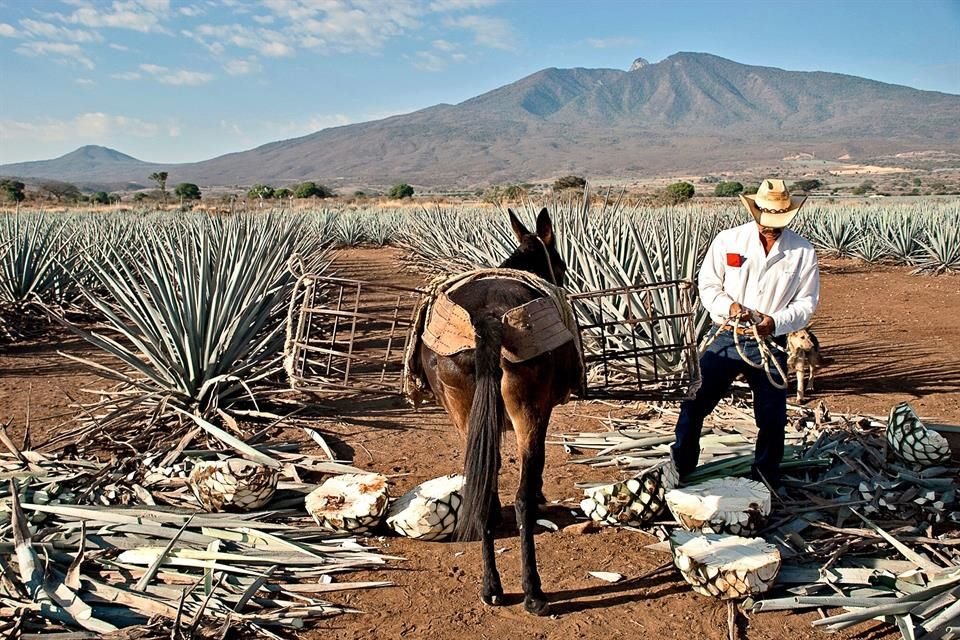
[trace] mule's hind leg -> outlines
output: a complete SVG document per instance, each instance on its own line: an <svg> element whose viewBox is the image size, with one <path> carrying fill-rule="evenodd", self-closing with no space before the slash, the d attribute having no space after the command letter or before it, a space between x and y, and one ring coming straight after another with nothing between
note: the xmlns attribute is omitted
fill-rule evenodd
<svg viewBox="0 0 960 640"><path fill-rule="evenodd" d="M498 606L503 604L503 589L499 573L496 566L496 561L493 530L496 524L501 518L499 511L500 504L499 497L495 495L492 499L492 503L490 517L482 533L482 559L484 568L481 592L481 600L486 604L492 606Z"/></svg>
<svg viewBox="0 0 960 640"><path fill-rule="evenodd" d="M528 611L537 615L547 615L549 606L543 592L537 567L534 532L538 509L538 495L541 491L545 457L545 436L552 406L545 402L536 407L523 393L531 389L523 389L523 385L504 384L504 394L505 404L516 433L521 476L515 502L516 518L520 538L523 591L525 595L524 604Z"/></svg>

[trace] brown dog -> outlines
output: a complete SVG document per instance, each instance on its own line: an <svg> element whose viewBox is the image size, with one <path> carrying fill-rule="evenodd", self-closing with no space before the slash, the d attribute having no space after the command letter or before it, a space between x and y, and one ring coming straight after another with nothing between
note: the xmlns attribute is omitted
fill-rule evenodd
<svg viewBox="0 0 960 640"><path fill-rule="evenodd" d="M796 371L797 381L797 402L803 402L805 398L804 394L808 390L813 390L815 373L822 363L819 342L816 335L808 328L789 333L787 340L788 368ZM809 379L805 378L809 373Z"/></svg>

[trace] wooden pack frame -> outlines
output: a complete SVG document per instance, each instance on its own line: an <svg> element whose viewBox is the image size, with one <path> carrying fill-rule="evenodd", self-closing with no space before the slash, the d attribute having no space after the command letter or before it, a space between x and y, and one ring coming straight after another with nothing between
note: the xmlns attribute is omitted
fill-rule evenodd
<svg viewBox="0 0 960 640"><path fill-rule="evenodd" d="M289 308L284 364L292 389L323 397L361 393L402 394L417 406L429 393L414 360L416 342L422 334L427 345L442 353L453 353L473 347L473 328L465 311L440 292L436 285L421 289L379 284L364 281L306 274L299 278ZM700 382L691 282L675 281L570 295L567 299L574 314L584 362L582 388L574 392L580 397L628 400L683 399L693 395ZM542 299L511 310L505 317L505 358L520 362L571 339L548 312L553 303ZM519 339L522 332L540 336L536 344ZM429 327L427 320L430 315L445 322Z"/></svg>

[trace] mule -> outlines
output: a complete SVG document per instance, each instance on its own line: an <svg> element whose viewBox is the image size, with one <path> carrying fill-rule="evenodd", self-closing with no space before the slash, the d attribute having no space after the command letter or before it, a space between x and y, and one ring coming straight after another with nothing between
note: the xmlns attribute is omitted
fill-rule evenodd
<svg viewBox="0 0 960 640"><path fill-rule="evenodd" d="M539 615L547 614L549 606L542 588L535 557L534 529L542 493L546 430L554 407L566 401L570 390L580 388L580 356L573 341L526 361L514 364L501 356L504 312L544 296L539 292L514 278L492 277L469 282L451 292L451 299L469 312L476 336L475 348L450 356L440 356L421 344L419 355L429 386L459 432L466 438L464 473L465 480L456 533L457 540L481 540L483 565L481 600L492 606L504 604L503 590L495 559L493 530L500 518L498 479L501 465L500 448L503 432L512 428L517 438L520 480L514 501L520 540L524 604L527 611ZM520 246L499 266L530 272L557 286L564 285L566 266L557 251L553 225L546 208L537 217L535 234L529 231L509 209L510 224Z"/></svg>

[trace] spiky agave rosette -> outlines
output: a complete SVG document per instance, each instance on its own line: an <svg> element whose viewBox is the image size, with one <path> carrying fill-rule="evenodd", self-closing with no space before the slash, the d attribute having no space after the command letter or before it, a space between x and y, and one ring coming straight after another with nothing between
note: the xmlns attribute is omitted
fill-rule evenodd
<svg viewBox="0 0 960 640"><path fill-rule="evenodd" d="M228 509L251 510L264 506L271 500L276 490L280 474L277 470L255 462L240 458L230 458L217 461L203 461L196 464L189 475L188 484L204 510L214 512Z"/></svg>
<svg viewBox="0 0 960 640"><path fill-rule="evenodd" d="M723 599L737 599L762 593L772 588L780 569L781 561L779 550L762 539L718 534L700 534L679 530L671 535L670 542L675 564L685 579L697 593Z"/></svg>
<svg viewBox="0 0 960 640"><path fill-rule="evenodd" d="M332 532L357 534L366 532L378 525L382 520L387 508L389 500L387 477L372 472L362 474L344 474L329 478L305 497L305 507L320 527Z"/></svg>
<svg viewBox="0 0 960 640"><path fill-rule="evenodd" d="M636 476L624 481L584 490L585 496L580 505L585 514L593 520L600 523L615 526L619 525L640 526L648 522L664 511L666 492L678 484L678 475L673 460L667 460L642 472Z"/></svg>
<svg viewBox="0 0 960 640"><path fill-rule="evenodd" d="M674 489L666 493L666 502L671 512L686 530L708 533L727 533L735 535L753 535L762 527L771 510L772 504L770 491L761 483L748 479L736 477L723 477L682 488Z"/></svg>
<svg viewBox="0 0 960 640"><path fill-rule="evenodd" d="M933 466L944 462L950 459L951 455L949 444L943 436L935 431L926 428L912 408L908 403L904 402L899 404L891 410L886 431L886 440L895 454L905 461L926 466Z"/></svg>
<svg viewBox="0 0 960 640"><path fill-rule="evenodd" d="M464 475L452 474L427 481L419 485L391 504L388 512L387 523L395 532L407 537L428 541L442 540L448 538L454 533L461 503Z"/></svg>

